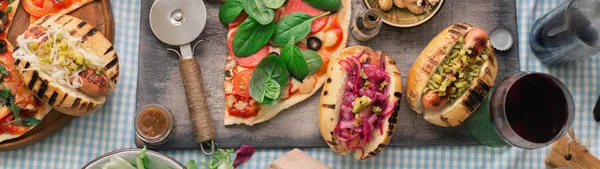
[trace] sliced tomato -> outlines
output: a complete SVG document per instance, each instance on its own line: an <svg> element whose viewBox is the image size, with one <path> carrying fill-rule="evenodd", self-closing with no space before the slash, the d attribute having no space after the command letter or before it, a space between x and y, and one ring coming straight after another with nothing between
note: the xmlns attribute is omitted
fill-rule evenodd
<svg viewBox="0 0 600 169"><path fill-rule="evenodd" d="M234 28L237 28L239 24L240 24L245 20L246 20L247 17L248 19L248 15L244 12L242 11L233 21L228 24L228 30L230 30Z"/></svg>
<svg viewBox="0 0 600 169"><path fill-rule="evenodd" d="M255 117L260 109L260 107L258 107L258 102L256 102L253 98L249 97L245 97L235 94L231 94L233 95L226 95L226 97L233 97L234 102L232 106L233 107L228 107L228 109L229 115L234 116L245 118Z"/></svg>
<svg viewBox="0 0 600 169"><path fill-rule="evenodd" d="M237 63L241 66L249 68L252 68L256 66L262 59L268 55L268 46L266 45L260 50L254 54L247 57L241 58L237 57L234 53L232 48L232 44L233 38L236 32L234 30L234 33L233 31L228 39L228 43L229 55L236 59Z"/></svg>
<svg viewBox="0 0 600 169"><path fill-rule="evenodd" d="M23 0L23 6L26 11L32 16L37 17L41 17L51 13L56 13L60 10L64 8L64 7L55 6L55 0ZM65 0L63 1L68 1L72 4L72 0ZM64 4L60 4L62 5L66 5L66 3Z"/></svg>
<svg viewBox="0 0 600 169"><path fill-rule="evenodd" d="M323 16L319 18L318 18L312 22L311 29L309 33L310 35L315 34L324 29L328 22L330 17L328 16Z"/></svg>
<svg viewBox="0 0 600 169"><path fill-rule="evenodd" d="M60 8L60 9L68 7L73 4L73 0L48 0L52 2L54 8Z"/></svg>
<svg viewBox="0 0 600 169"><path fill-rule="evenodd" d="M28 128L28 127L17 124L13 124L12 121L14 120L14 116L11 114L0 120L0 131L7 132L11 134L21 134L26 132Z"/></svg>
<svg viewBox="0 0 600 169"><path fill-rule="evenodd" d="M233 79L233 90L234 94L237 94L241 96L247 97L251 97L249 93L249 87L251 76L253 71L251 70L244 70L235 75Z"/></svg>

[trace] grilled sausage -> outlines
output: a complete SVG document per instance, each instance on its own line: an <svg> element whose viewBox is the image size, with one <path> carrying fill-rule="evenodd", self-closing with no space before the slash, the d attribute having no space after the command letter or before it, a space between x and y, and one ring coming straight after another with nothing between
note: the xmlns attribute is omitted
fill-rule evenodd
<svg viewBox="0 0 600 169"><path fill-rule="evenodd" d="M105 95L106 92L108 87L108 82L106 77L102 74L96 74L94 70L92 69L87 69L87 70L80 72L79 75L80 76L82 81L82 85L79 89L90 95L95 96L100 96Z"/></svg>
<svg viewBox="0 0 600 169"><path fill-rule="evenodd" d="M471 53L468 55L472 57L480 55L481 53L485 48L487 44L486 44L488 40L488 36L486 32L483 29L479 28L474 28L466 34L465 39L465 46L471 50Z"/></svg>

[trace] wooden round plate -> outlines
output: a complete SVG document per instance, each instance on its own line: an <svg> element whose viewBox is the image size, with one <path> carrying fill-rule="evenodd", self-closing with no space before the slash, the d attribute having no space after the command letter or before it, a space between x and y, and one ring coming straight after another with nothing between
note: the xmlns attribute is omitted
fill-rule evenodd
<svg viewBox="0 0 600 169"><path fill-rule="evenodd" d="M418 14L414 14L405 8L399 8L394 5L390 10L385 12L380 9L379 6L378 0L364 0L365 5L369 9L373 8L376 9L380 12L383 22L391 26L397 27L404 28L414 27L422 24L426 22L435 16L439 12L445 1L446 0L440 0L432 9L431 13L425 13L417 15Z"/></svg>
<svg viewBox="0 0 600 169"><path fill-rule="evenodd" d="M44 117L43 122L20 137L0 143L0 152L21 148L30 145L50 136L66 126L73 120L74 116L66 115L53 110ZM109 0L96 0L68 14L79 18L87 22L92 25L95 25L95 28L103 34L106 38L112 42L114 41L114 23L111 6ZM13 19L12 25L8 33L8 39L11 44L16 44L15 41L16 37L22 34L27 28L30 22L30 15L25 11L20 4L19 8Z"/></svg>

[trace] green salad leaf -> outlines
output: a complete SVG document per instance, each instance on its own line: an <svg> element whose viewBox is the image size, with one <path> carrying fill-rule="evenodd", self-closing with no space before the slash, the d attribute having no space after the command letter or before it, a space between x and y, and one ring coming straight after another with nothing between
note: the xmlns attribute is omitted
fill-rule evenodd
<svg viewBox="0 0 600 169"><path fill-rule="evenodd" d="M204 163L205 162L200 162L200 164L205 166L209 169L234 169L233 164L234 160L232 159L231 154L235 151L232 149L217 149L216 151L208 162Z"/></svg>
<svg viewBox="0 0 600 169"><path fill-rule="evenodd" d="M136 158L136 165L137 169L148 169L149 161L149 160L146 155L146 152L147 150L145 146L144 147Z"/></svg>
<svg viewBox="0 0 600 169"><path fill-rule="evenodd" d="M263 0L265 5L269 8L274 9L280 8L285 2L287 0Z"/></svg>
<svg viewBox="0 0 600 169"><path fill-rule="evenodd" d="M271 104L275 100L279 99L279 95L275 98L265 96L267 95L274 96L274 93L267 93L266 89L268 84L266 83L270 79L278 83L280 87L280 90L285 88L287 86L289 75L284 62L278 57L274 55L269 55L261 60L256 66L252 73L250 81L250 92L251 97L260 103L265 104Z"/></svg>
<svg viewBox="0 0 600 169"><path fill-rule="evenodd" d="M198 169L197 165L196 164L195 160L189 160L187 164L185 165L186 169Z"/></svg>
<svg viewBox="0 0 600 169"><path fill-rule="evenodd" d="M271 38L272 42L276 45L281 46L285 45L292 37L296 37L295 38L294 44L300 41L306 37L309 33L311 29L312 21L316 19L325 15L329 14L329 12L326 12L319 15L313 17L303 12L296 12L288 15L282 18L275 24L275 28L273 36Z"/></svg>
<svg viewBox="0 0 600 169"><path fill-rule="evenodd" d="M303 81L305 77L309 75L308 66L306 61L302 54L301 50L296 46L295 45L295 36L292 36L288 43L284 45L281 49L281 59L282 59L291 75L299 81L301 82Z"/></svg>
<svg viewBox="0 0 600 169"><path fill-rule="evenodd" d="M219 19L223 24L227 24L234 20L235 20L236 17L242 12L243 8L242 2L239 0L228 0L224 2L223 3L220 8L219 13Z"/></svg>
<svg viewBox="0 0 600 169"><path fill-rule="evenodd" d="M308 68L308 75L311 75L318 71L321 68L322 64L322 59L320 55L316 52L312 50L302 50L302 55L306 61Z"/></svg>
<svg viewBox="0 0 600 169"><path fill-rule="evenodd" d="M315 8L320 9L326 11L338 11L342 6L341 0L302 0L311 6Z"/></svg>
<svg viewBox="0 0 600 169"><path fill-rule="evenodd" d="M234 54L238 57L247 57L257 52L261 49L266 45L273 34L274 30L274 25L272 22L266 25L261 25L254 19L250 17L241 23L236 32L233 39L232 46Z"/></svg>
<svg viewBox="0 0 600 169"><path fill-rule="evenodd" d="M263 25L266 25L272 22L274 18L275 14L274 10L266 7L266 6L263 1L264 0L242 0L242 3L244 11L251 17L255 19L259 23Z"/></svg>

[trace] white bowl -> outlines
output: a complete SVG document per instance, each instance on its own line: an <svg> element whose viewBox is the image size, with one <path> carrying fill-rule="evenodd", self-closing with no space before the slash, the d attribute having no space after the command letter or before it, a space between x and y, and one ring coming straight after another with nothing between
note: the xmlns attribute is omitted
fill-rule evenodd
<svg viewBox="0 0 600 169"><path fill-rule="evenodd" d="M118 156L124 159L131 164L135 164L137 155L141 152L141 149L121 149L104 154L90 161L89 163L82 167L82 169L101 169L101 166L110 161L111 156ZM175 169L187 169L183 165L176 160L168 156L158 152L147 150L146 154L150 161L149 166L155 166L151 169L157 168L156 169L170 168Z"/></svg>

